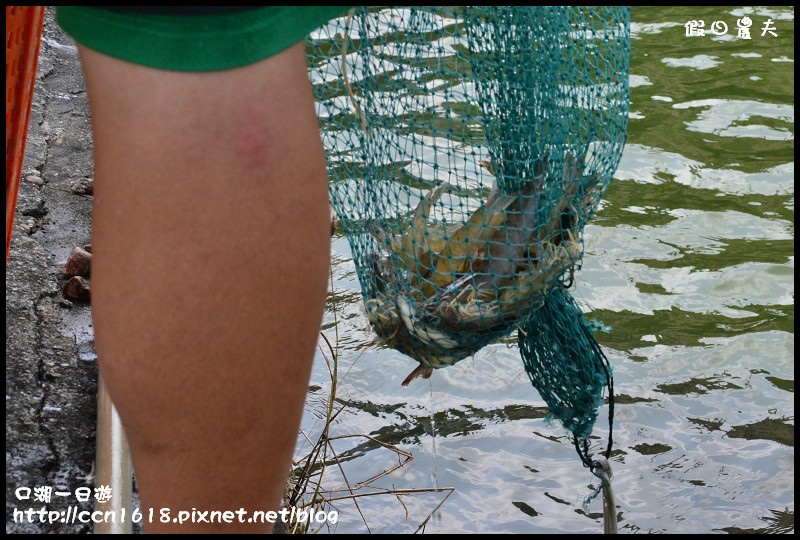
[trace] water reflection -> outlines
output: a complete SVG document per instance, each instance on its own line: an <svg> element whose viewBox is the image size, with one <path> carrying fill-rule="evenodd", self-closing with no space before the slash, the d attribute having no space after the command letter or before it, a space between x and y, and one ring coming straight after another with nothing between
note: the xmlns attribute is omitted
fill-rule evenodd
<svg viewBox="0 0 800 540"><path fill-rule="evenodd" d="M785 533L794 531L794 254L793 64L793 9L713 7L633 9L632 18L632 112L623 160L599 210L586 229L586 257L574 293L586 313L611 329L597 335L614 367L617 400L613 465L621 530L628 532L702 533L707 532ZM332 426L332 434L365 434L413 453L414 460L376 483L382 487L426 488L437 484L457 489L426 528L428 532L598 533L602 528L599 501L581 508L594 478L582 467L564 430L547 422L546 407L526 377L513 339L484 348L472 359L433 374L432 385L399 386L415 362L377 343L360 308L360 288L347 242L339 236L333 242L334 266L323 332L333 341L335 328L340 354L339 404L347 407ZM442 497L433 495L366 499L358 509L341 501L338 532L365 531L362 513L372 532L413 531ZM778 38L754 38L748 42L685 37L683 25L689 18L732 21L747 14L759 26L769 17L776 22ZM355 438L336 442L346 460L343 470L355 480L366 479L398 459L371 439ZM331 383L323 359L317 359L304 427L311 434L321 430L319 415ZM337 96L322 118L351 115L334 61L317 72L316 84L327 85L326 95ZM404 167L408 174L405 192L388 195L416 200L436 174L420 160ZM439 31L457 22L438 12L422 19L436 48L455 53L465 44L447 40ZM402 77L414 75L401 65L407 55L400 41L385 52L383 68ZM453 80L424 80L424 89L442 106L442 89L458 87ZM350 151L344 133L330 149L334 159ZM477 169L468 172L475 193L486 186ZM462 157L486 154L472 142L465 144ZM606 441L607 426L600 421L593 435ZM442 123L431 133L405 134L410 141L447 127ZM459 116L458 102L450 104L451 122ZM432 422L436 425L436 454L431 440ZM343 481L341 472L331 471L331 482ZM352 70L357 85L360 70Z"/></svg>

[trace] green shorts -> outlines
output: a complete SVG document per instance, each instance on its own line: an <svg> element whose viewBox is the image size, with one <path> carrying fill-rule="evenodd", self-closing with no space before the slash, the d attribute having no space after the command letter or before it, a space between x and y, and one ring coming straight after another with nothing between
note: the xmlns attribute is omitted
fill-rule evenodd
<svg viewBox="0 0 800 540"><path fill-rule="evenodd" d="M233 9L213 14L156 14L139 11L122 11L83 7L57 7L58 24L78 43L103 54L123 60L151 67L176 71L211 71L235 68L257 62L280 52L302 40L312 31L331 19L346 13L348 7L329 7L278 6L249 9Z"/></svg>

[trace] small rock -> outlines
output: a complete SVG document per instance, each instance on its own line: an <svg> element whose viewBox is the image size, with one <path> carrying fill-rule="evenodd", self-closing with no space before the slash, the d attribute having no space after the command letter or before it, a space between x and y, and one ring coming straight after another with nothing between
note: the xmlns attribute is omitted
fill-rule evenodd
<svg viewBox="0 0 800 540"><path fill-rule="evenodd" d="M28 236L32 234L36 231L37 227L36 221L33 217L27 216L18 215L15 226L16 230L23 234Z"/></svg>
<svg viewBox="0 0 800 540"><path fill-rule="evenodd" d="M64 273L65 276L70 277L76 276L87 277L90 275L90 268L92 255L91 253L79 247L74 247L69 256L65 266Z"/></svg>
<svg viewBox="0 0 800 540"><path fill-rule="evenodd" d="M29 175L25 177L26 181L35 185L40 188L42 187L44 183L43 179L39 176L35 175Z"/></svg>
<svg viewBox="0 0 800 540"><path fill-rule="evenodd" d="M83 178L74 181L70 184L70 188L73 193L80 195L93 195L93 178Z"/></svg>
<svg viewBox="0 0 800 540"><path fill-rule="evenodd" d="M58 302L59 306L63 307L67 309L71 309L73 307L73 303L70 301L64 298L63 298Z"/></svg>
<svg viewBox="0 0 800 540"><path fill-rule="evenodd" d="M68 299L80 302L90 302L90 291L89 282L81 276L74 276L66 282L62 290L63 296Z"/></svg>

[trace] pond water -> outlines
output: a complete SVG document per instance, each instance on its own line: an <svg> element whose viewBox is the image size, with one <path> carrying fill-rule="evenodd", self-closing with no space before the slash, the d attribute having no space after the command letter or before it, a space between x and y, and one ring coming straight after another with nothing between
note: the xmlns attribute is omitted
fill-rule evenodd
<svg viewBox="0 0 800 540"><path fill-rule="evenodd" d="M584 263L572 292L589 319L601 321L610 331L596 334L613 367L616 399L612 466L620 533L794 532L794 256L794 70L793 9L674 7L633 9L631 17L631 109L627 142L622 160L601 206L586 228ZM567 431L546 419L547 407L524 372L515 337L486 347L473 357L402 388L400 383L418 363L378 342L362 311L360 289L348 242L339 234L332 241L332 280L322 332L338 351L336 408L344 407L330 426L331 445L339 459L326 467L321 483L340 515L337 526L322 532L414 532L444 499L424 528L425 532L596 533L603 531L601 498L583 504L598 483L579 460ZM315 442L322 432L332 380L324 350L317 355L302 428ZM684 24L696 20L726 22L727 35L686 38ZM750 40L736 38L736 21L746 15L753 21ZM595 443L608 440L605 406L594 431ZM403 462L403 451L414 458L376 480L371 478ZM299 441L297 458L308 452L310 443ZM761 32L770 20L777 36Z"/></svg>

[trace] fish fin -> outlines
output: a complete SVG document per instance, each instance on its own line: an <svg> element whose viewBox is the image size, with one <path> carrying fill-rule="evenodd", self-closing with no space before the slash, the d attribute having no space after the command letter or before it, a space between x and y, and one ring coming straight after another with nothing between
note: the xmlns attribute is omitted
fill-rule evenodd
<svg viewBox="0 0 800 540"><path fill-rule="evenodd" d="M411 381L420 376L424 379L429 379L433 371L434 370L421 364L411 372L401 384L405 387L408 386Z"/></svg>

